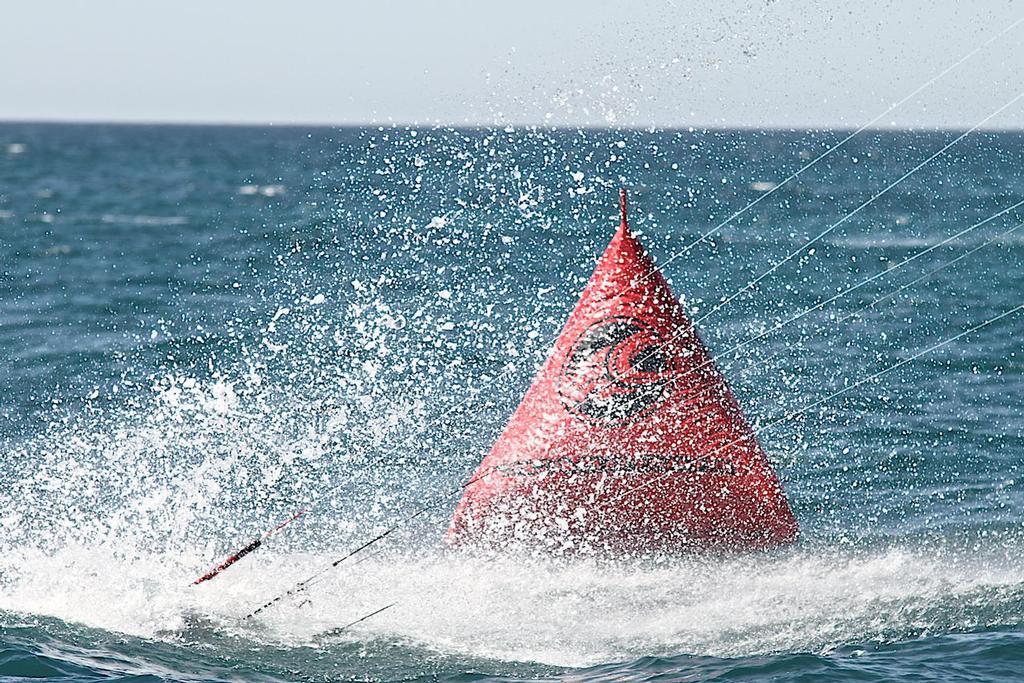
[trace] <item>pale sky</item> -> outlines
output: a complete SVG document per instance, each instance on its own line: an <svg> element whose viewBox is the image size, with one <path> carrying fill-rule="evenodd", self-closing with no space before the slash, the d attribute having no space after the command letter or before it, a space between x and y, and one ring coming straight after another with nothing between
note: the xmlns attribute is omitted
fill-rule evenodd
<svg viewBox="0 0 1024 683"><path fill-rule="evenodd" d="M5 3L0 14L0 119L353 124L360 123L526 124L658 126L857 127L1024 16L1024 0L871 2L775 0L471 1L217 0L36 0ZM1024 26L1023 22L877 124L900 127L969 127L1024 89ZM986 124L993 128L1024 128L1024 99Z"/></svg>

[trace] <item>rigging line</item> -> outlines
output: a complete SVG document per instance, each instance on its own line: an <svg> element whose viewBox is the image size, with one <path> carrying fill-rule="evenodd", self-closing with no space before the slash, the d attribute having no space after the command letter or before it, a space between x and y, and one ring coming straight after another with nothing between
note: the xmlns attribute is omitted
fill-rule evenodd
<svg viewBox="0 0 1024 683"><path fill-rule="evenodd" d="M994 236L982 244L947 262L890 292L834 321L836 325L840 324L863 311L899 293L963 259L984 247L1010 234L1024 226L1022 222L1007 230ZM903 261L880 274L887 274L901 267L912 260L986 223L1014 207L1003 211L982 221L959 233ZM719 355L720 358L728 355L749 343L774 332L817 308L818 306L808 309L777 327L767 331L734 347ZM734 375L739 377L749 371L766 365L783 352L777 352L750 363L745 367ZM712 385L688 397L690 401L698 399L719 388L718 385ZM869 281L865 281L838 295L843 295ZM696 372L710 364L709 361L690 372ZM802 335L801 341L808 339L815 334ZM673 384L676 380L671 380L666 386Z"/></svg>
<svg viewBox="0 0 1024 683"><path fill-rule="evenodd" d="M835 325L839 325L886 300L894 297L909 288L929 278L933 275L959 262L985 247L990 245L1008 236L1024 226L1024 221L1007 230L993 236L983 243L923 274L901 286L850 312L841 318L830 322ZM777 352L749 364L737 373L737 377L751 370L765 365L782 354L782 352ZM798 343L806 340L815 335L803 335Z"/></svg>
<svg viewBox="0 0 1024 683"><path fill-rule="evenodd" d="M333 632L335 633L343 631L376 615L381 613L386 610L397 605L397 602L393 602L351 622L343 626L339 629L335 629Z"/></svg>
<svg viewBox="0 0 1024 683"><path fill-rule="evenodd" d="M1024 199L949 237L914 254L892 267L868 277L833 296L792 316L769 329L733 346L718 356L727 356L750 344L774 333L782 328L870 283L895 271L922 256L958 238L1023 205ZM629 376L648 359L659 353L660 349L670 344L683 333L695 328L696 323L688 327L682 328L672 333L664 340L649 347L650 351L639 359L631 363L630 368L616 379L599 385L575 405L577 409L589 403L599 391ZM715 359L709 357L702 364L669 381L673 384L683 378L688 377L713 364ZM1018 97L1024 96L1023 92Z"/></svg>
<svg viewBox="0 0 1024 683"><path fill-rule="evenodd" d="M1015 307L931 346L868 376L848 386L797 410L787 413L781 417L753 430L750 434L735 439L712 452L694 460L695 464L711 458L724 450L811 410L907 364L933 351L937 350L970 334L1024 309L1024 303ZM607 502L611 503L663 479L673 473L669 471L623 492Z"/></svg>
<svg viewBox="0 0 1024 683"><path fill-rule="evenodd" d="M711 311L700 318L691 327L678 330L662 341L654 345L651 351L635 362L615 381L620 381L631 374L649 358L687 331L776 270L783 264L825 236L847 220L938 157L989 120L1024 96L1023 91L989 114L960 135L879 192L813 238L738 292L734 293ZM727 350L723 355L730 354L835 301L853 291L893 272L901 267L967 233L1023 205L1024 199L989 217L907 258L895 266L867 278L820 303L808 308L771 328ZM600 390L615 383L611 381L600 386L576 404L576 409L589 403ZM710 359L684 374L689 376L714 362ZM679 381L678 376L669 383Z"/></svg>
<svg viewBox="0 0 1024 683"><path fill-rule="evenodd" d="M743 287L722 301L695 322L698 324L723 308L739 296L750 290L785 264L819 241L908 178L1000 113L1018 101L1024 95L1023 91L992 112L923 161L918 164L880 191L819 233Z"/></svg>
<svg viewBox="0 0 1024 683"><path fill-rule="evenodd" d="M364 554L358 559L349 564L348 566L354 568L365 562L381 556L385 549L386 548L379 548L368 554ZM308 589L311 587L316 585L326 577L326 573L315 578L307 580L300 592Z"/></svg>
<svg viewBox="0 0 1024 683"><path fill-rule="evenodd" d="M244 618L249 619L253 617L286 598L305 590L308 586L314 584L318 579L350 558L381 540L389 536L403 526L411 522L435 506L445 501L436 501L433 505L420 508L412 514L371 539L354 548L340 558L321 568L305 579L300 581L284 592L279 594L247 614Z"/></svg>
<svg viewBox="0 0 1024 683"><path fill-rule="evenodd" d="M831 297L794 315L783 321L777 323L772 327L726 350L719 357L726 357L752 343L762 339L801 319L807 315L824 307L846 296L852 292L872 282L895 272L904 266L929 253L1016 209L1024 204L1024 199L938 242L911 255L893 266L866 278ZM714 360L710 359L697 367L684 374L691 375L712 364ZM894 293L901 291L907 287L902 287ZM679 381L677 377L672 382Z"/></svg>
<svg viewBox="0 0 1024 683"><path fill-rule="evenodd" d="M318 640L335 636L340 634L348 629L377 615L397 605L396 601L375 610L343 626L329 630L316 636Z"/></svg>
<svg viewBox="0 0 1024 683"><path fill-rule="evenodd" d="M281 532L292 522L305 516L326 499L328 495L342 488L350 482L344 482L332 486L315 496L306 506L284 519L240 549L230 554L216 566L192 582L192 585L200 584L216 577L238 561L261 546L269 539ZM470 397L467 397L418 429L407 437L400 440L396 446L372 459L370 463L380 463L388 456L399 452L399 446L407 443L414 437L424 432L429 427L440 423L443 418L468 401ZM460 487L459 491L474 482L475 478ZM489 386L503 376L498 376L484 387ZM251 616L261 610L259 610L247 616ZM454 493L444 499L448 500ZM502 374L507 375L509 370Z"/></svg>
<svg viewBox="0 0 1024 683"><path fill-rule="evenodd" d="M655 267L651 274L660 270L693 247L759 203L824 158L844 145L853 137L925 89L1024 21L1022 16L923 84L871 121L865 124L838 143L794 173L773 189L763 194L687 247L669 258L665 263ZM194 585L214 578L245 556L282 531L292 522L304 516L326 497L344 485L338 484L316 495L311 502L292 515L226 558L218 565L195 581ZM400 441L396 447L378 456L374 461L378 462L399 451L399 446L405 445L431 427L439 424L454 411L466 404L481 392L511 375L515 368L514 364L488 381L475 392L470 391L459 401Z"/></svg>
<svg viewBox="0 0 1024 683"><path fill-rule="evenodd" d="M794 180L800 175L842 147L853 138L920 93L1024 21L1024 16L1022 16L931 78L909 94L848 135L835 145L816 157L741 209L737 211L690 243L663 263L656 267L654 271L659 271L678 258L686 254L693 248L718 232L727 225Z"/></svg>
<svg viewBox="0 0 1024 683"><path fill-rule="evenodd" d="M837 322L844 322L850 318L880 303L886 299L896 295L945 268L969 256L979 250L1011 234L1020 228L1024 226L1024 221L1004 232L996 235L980 245L944 264L907 283L896 290L852 312Z"/></svg>
<svg viewBox="0 0 1024 683"><path fill-rule="evenodd" d="M462 492L466 488L489 475L497 467L490 467L457 487L450 490L419 508L401 520L369 540L362 543L306 578L296 583L288 590L279 594L247 614L244 618L248 620L284 599L304 590L309 586L315 584L319 578L364 550L389 536L425 514L447 503L451 499Z"/></svg>

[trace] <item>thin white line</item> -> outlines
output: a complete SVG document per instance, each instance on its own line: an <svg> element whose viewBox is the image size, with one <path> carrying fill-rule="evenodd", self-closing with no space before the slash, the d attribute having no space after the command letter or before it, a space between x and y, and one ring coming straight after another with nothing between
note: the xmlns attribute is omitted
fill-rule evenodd
<svg viewBox="0 0 1024 683"><path fill-rule="evenodd" d="M775 420L757 429L752 430L751 434L735 439L712 452L692 461L695 464L714 456L735 445L782 423L800 415L852 390L917 359L926 354L943 347L971 333L981 329L999 320L1024 309L1023 303L992 318L970 328L954 336L942 341L916 353L909 357L864 378L859 381L795 411L790 412ZM674 473L669 471L621 493L607 502L613 502L650 485Z"/></svg>
<svg viewBox="0 0 1024 683"><path fill-rule="evenodd" d="M1024 203L1023 200L1013 206L1003 210L908 258L892 267L873 276L851 287L830 300L812 307L757 336L738 344L719 355L719 357L728 356L746 345L771 334L805 315L879 277L890 274L919 257L985 224ZM1010 229L996 235L980 245L928 272L835 321L835 325L840 324L864 310L894 296L949 266L960 261L983 248L1023 227L1024 223L1019 223ZM776 353L751 363L737 373L737 377L751 370L765 365L780 354ZM691 400L704 395L707 390L692 395ZM710 361L692 371L698 371L710 363ZM802 341L815 335L804 335Z"/></svg>
<svg viewBox="0 0 1024 683"><path fill-rule="evenodd" d="M725 351L722 355L726 356L749 344L773 333L815 311L882 277L892 274L902 267L927 254L1019 207L1024 205L1024 199L1014 204L929 247L919 251L888 269L879 272L851 286L830 298L804 310L769 329Z"/></svg>
<svg viewBox="0 0 1024 683"><path fill-rule="evenodd" d="M759 276L721 302L694 323L698 324L723 308L736 298L754 287L763 280L775 272L782 266L819 241L878 199L884 195L970 134L974 132L982 125L1012 105L1024 95L1024 90L1009 101L991 113L936 152L894 181L850 212L785 257Z"/></svg>

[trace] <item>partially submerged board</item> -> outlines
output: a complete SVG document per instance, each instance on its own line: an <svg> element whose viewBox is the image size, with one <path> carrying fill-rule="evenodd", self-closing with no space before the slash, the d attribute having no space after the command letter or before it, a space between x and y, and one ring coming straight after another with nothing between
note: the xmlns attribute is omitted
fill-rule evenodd
<svg viewBox="0 0 1024 683"><path fill-rule="evenodd" d="M770 548L793 541L799 530L779 481L731 391L670 288L628 228L624 191L621 223L545 363L488 456L481 463L458 504L447 535L451 545L535 546L558 552L649 552L687 550L745 551Z"/></svg>

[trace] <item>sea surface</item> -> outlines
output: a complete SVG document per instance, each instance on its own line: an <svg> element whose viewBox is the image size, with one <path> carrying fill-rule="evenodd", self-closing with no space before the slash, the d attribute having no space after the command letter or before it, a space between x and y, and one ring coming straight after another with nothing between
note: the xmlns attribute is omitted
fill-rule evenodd
<svg viewBox="0 0 1024 683"><path fill-rule="evenodd" d="M956 138L957 132L863 131L778 189L772 189L845 138L849 131L198 127L0 123L0 679L282 681L367 680L1020 681L1024 657L1024 311L1011 314L917 357L921 352L1024 303L1024 210L1006 208L1024 200L1024 133L974 132L897 184L899 178ZM485 454L525 390L617 224L618 187L630 188L633 226L686 305L773 460L802 528L792 547L754 555L625 558L471 555L445 550L441 539L456 499L449 497ZM228 554L311 502L315 508L214 580L192 588L190 582ZM398 530L332 570L330 562L395 525ZM249 612L321 570L316 580L250 619ZM737 345L838 294L837 299L738 349ZM716 305L774 267L772 273L722 307ZM407 525L399 523L428 503L436 506Z"/></svg>

